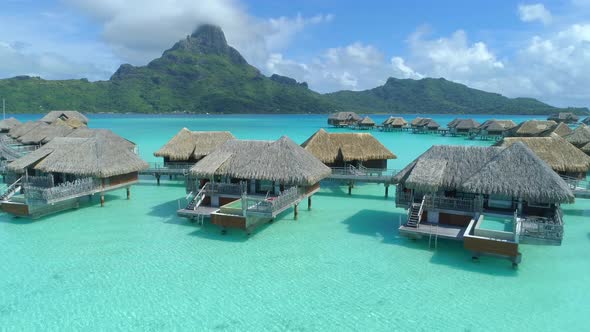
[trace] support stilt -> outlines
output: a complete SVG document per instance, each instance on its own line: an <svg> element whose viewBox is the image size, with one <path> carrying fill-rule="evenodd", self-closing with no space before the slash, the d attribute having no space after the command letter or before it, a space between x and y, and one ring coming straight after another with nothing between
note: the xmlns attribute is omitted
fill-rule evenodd
<svg viewBox="0 0 590 332"><path fill-rule="evenodd" d="M349 183L348 188L348 195L351 195L352 189L352 184Z"/></svg>
<svg viewBox="0 0 590 332"><path fill-rule="evenodd" d="M169 180L172 180L172 174L169 175Z"/></svg>
<svg viewBox="0 0 590 332"><path fill-rule="evenodd" d="M100 201L101 207L104 207L105 203L105 200L104 195L102 192L100 195Z"/></svg>
<svg viewBox="0 0 590 332"><path fill-rule="evenodd" d="M308 210L311 210L312 206L312 197L310 196L308 196Z"/></svg>
<svg viewBox="0 0 590 332"><path fill-rule="evenodd" d="M126 195L128 201L130 198L130 189L128 186L126 189Z"/></svg>
<svg viewBox="0 0 590 332"><path fill-rule="evenodd" d="M385 188L385 198L388 198L389 190L389 185L386 185Z"/></svg>
<svg viewBox="0 0 590 332"><path fill-rule="evenodd" d="M294 219L297 220L298 216L298 204L295 204L294 207Z"/></svg>
<svg viewBox="0 0 590 332"><path fill-rule="evenodd" d="M158 174L155 175L156 177L158 187L160 184L160 175Z"/></svg>

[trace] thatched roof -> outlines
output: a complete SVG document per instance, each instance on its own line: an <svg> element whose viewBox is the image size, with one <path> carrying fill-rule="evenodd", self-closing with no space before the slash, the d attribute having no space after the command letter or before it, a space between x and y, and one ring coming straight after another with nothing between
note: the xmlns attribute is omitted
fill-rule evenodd
<svg viewBox="0 0 590 332"><path fill-rule="evenodd" d="M582 124L576 128L573 133L564 137L567 141L578 147L582 147L587 144L590 143L590 127L587 126L583 124Z"/></svg>
<svg viewBox="0 0 590 332"><path fill-rule="evenodd" d="M312 154L302 148L284 135L278 141L230 140L208 155L191 168L190 173L195 176L208 178L218 174L240 179L269 180L289 184L312 185L330 175L331 170Z"/></svg>
<svg viewBox="0 0 590 332"><path fill-rule="evenodd" d="M84 138L59 137L52 140L47 144L36 150L14 161L6 167L10 170L21 173L27 168L34 165L34 169L48 173L62 173L103 178L135 172L148 168L148 164L126 147L118 144L109 137L100 134L93 137Z"/></svg>
<svg viewBox="0 0 590 332"><path fill-rule="evenodd" d="M0 121L0 131L7 131L20 124L22 123L14 117L11 117Z"/></svg>
<svg viewBox="0 0 590 332"><path fill-rule="evenodd" d="M557 124L555 121L533 120L529 120L523 122L516 127L510 132L510 136L521 136L530 137L541 136L545 135L557 126Z"/></svg>
<svg viewBox="0 0 590 332"><path fill-rule="evenodd" d="M375 124L375 123L370 117L366 116L362 119L362 120L358 122L359 125L372 126L376 125Z"/></svg>
<svg viewBox="0 0 590 332"><path fill-rule="evenodd" d="M474 129L480 126L480 123L473 119L455 119L450 123L448 124L448 128L453 128L461 130L470 129Z"/></svg>
<svg viewBox="0 0 590 332"><path fill-rule="evenodd" d="M440 125L435 121L431 119L426 123L426 127L430 129L435 129L440 127Z"/></svg>
<svg viewBox="0 0 590 332"><path fill-rule="evenodd" d="M173 161L177 161L193 159L199 159L207 155L227 141L235 138L229 131L189 131L187 128L183 128L169 141L162 147L154 153L154 156L159 157L166 157Z"/></svg>
<svg viewBox="0 0 590 332"><path fill-rule="evenodd" d="M507 147L517 142L521 142L528 146L532 151L549 165L555 172L588 172L590 169L590 158L583 152L557 134L552 134L548 137L531 137L505 138L498 146Z"/></svg>
<svg viewBox="0 0 590 332"><path fill-rule="evenodd" d="M337 112L329 115L329 119L334 120L344 121L347 120L359 121L362 119L359 115L354 112Z"/></svg>
<svg viewBox="0 0 590 332"><path fill-rule="evenodd" d="M42 123L18 138L18 142L19 141L24 144L43 144L48 142L52 139L58 137L64 137L71 133L74 129L70 127L63 121L58 119L54 122L50 124Z"/></svg>
<svg viewBox="0 0 590 332"><path fill-rule="evenodd" d="M412 127L419 127L424 126L433 120L430 118L424 118L418 117L414 119L410 123Z"/></svg>
<svg viewBox="0 0 590 332"><path fill-rule="evenodd" d="M587 143L587 144L581 147L580 150L588 155L590 155L590 143Z"/></svg>
<svg viewBox="0 0 590 332"><path fill-rule="evenodd" d="M53 123L55 120L60 119L64 121L70 120L74 119L84 124L88 124L88 118L82 114L77 111L65 110L59 110L55 111L51 111L38 121L49 123Z"/></svg>
<svg viewBox="0 0 590 332"><path fill-rule="evenodd" d="M403 183L407 187L422 192L436 192L444 190L455 190L464 192L515 197L521 197L529 201L546 203L573 202L574 198L573 194L566 183L543 161L521 142L517 142L506 148L467 146L433 146L410 164L394 177L395 182Z"/></svg>
<svg viewBox="0 0 590 332"><path fill-rule="evenodd" d="M360 161L389 159L396 159L396 156L369 133L327 133L324 129L320 129L309 138L302 144L303 148L311 153L324 163L332 163L338 160L348 162L357 160Z"/></svg>
<svg viewBox="0 0 590 332"><path fill-rule="evenodd" d="M578 116L571 112L561 112L550 115L547 120L550 120L558 122L576 122L580 119L579 118Z"/></svg>
<svg viewBox="0 0 590 332"><path fill-rule="evenodd" d="M403 126L407 125L407 121L404 118L400 117L395 117L391 116L385 120L382 124L385 126Z"/></svg>
<svg viewBox="0 0 590 332"><path fill-rule="evenodd" d="M13 127L13 128L9 130L8 135L9 136L13 138L17 138L25 134L38 126L42 125L46 125L46 123L39 121L28 121L23 123L22 123Z"/></svg>
<svg viewBox="0 0 590 332"><path fill-rule="evenodd" d="M552 133L556 134L562 137L564 137L573 133L573 131L566 123L562 122L560 122L557 127L555 127L552 131Z"/></svg>
<svg viewBox="0 0 590 332"><path fill-rule="evenodd" d="M111 142L117 145L119 145L131 150L135 148L136 144L135 143L124 138L107 129L96 129L85 127L81 127L72 131L67 137L76 138L87 138L100 136L105 137Z"/></svg>

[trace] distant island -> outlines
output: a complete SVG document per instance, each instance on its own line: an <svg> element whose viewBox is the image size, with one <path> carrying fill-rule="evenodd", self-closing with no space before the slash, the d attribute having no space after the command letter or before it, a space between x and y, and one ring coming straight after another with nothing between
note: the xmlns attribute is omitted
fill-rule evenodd
<svg viewBox="0 0 590 332"><path fill-rule="evenodd" d="M305 82L300 83L294 79L279 75L265 76L256 68L248 63L237 50L228 45L223 32L218 26L202 25L191 35L180 41L146 66L121 65L108 81L90 82L86 79L72 80L45 80L38 77L21 76L0 80L0 96L7 98L7 110L11 113L41 113L56 109L73 109L89 113L109 112L122 113L186 113L235 114L330 113L336 111L352 111L362 113L459 114L536 114L543 115L564 111L587 114L589 108L557 108L531 98L508 98L499 94L482 91L443 79L426 78L418 80L389 78L383 86L363 91L344 91L322 94L310 90Z"/></svg>

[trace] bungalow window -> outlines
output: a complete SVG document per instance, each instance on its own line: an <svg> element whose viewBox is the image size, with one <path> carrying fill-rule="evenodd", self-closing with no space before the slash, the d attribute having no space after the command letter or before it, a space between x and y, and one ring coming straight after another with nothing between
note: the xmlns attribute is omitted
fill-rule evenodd
<svg viewBox="0 0 590 332"><path fill-rule="evenodd" d="M488 199L488 206L491 208L499 208L508 209L513 207L513 202L511 197L504 196L500 195L490 195Z"/></svg>
<svg viewBox="0 0 590 332"><path fill-rule="evenodd" d="M273 181L265 180L262 180L258 181L258 188L257 192L266 194L267 192L271 192L271 194L274 190L274 185Z"/></svg>

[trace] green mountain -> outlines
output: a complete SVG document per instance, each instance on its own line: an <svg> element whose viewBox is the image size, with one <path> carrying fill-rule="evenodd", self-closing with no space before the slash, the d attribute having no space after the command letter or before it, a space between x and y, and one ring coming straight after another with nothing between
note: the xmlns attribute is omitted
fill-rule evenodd
<svg viewBox="0 0 590 332"><path fill-rule="evenodd" d="M152 61L146 66L137 67L127 64L122 65L108 81L92 82L85 80L61 80L53 81L24 76L0 80L0 95L6 97L11 112L42 112L53 109L75 109L86 112L126 112L149 113L191 112L200 113L317 113L328 112L335 108L321 95L308 89L307 83L299 83L290 78L277 75L266 77L256 68L248 64L238 51L228 45L221 29L210 25L203 25L190 36L178 42L159 58Z"/></svg>
<svg viewBox="0 0 590 332"><path fill-rule="evenodd" d="M13 113L27 113L44 112L54 109L74 109L86 112L111 112L160 113L184 112L197 113L326 113L338 110L365 113L398 113L547 114L563 110L532 99L524 98L509 99L498 94L484 92L441 79L403 80L390 78L385 85L366 91L343 91L322 95L308 89L307 83L299 83L292 78L276 75L267 77L254 67L248 64L238 51L228 45L221 28L204 24L191 35L177 43L160 57L143 66L122 65L108 81L90 82L86 79L74 80L46 80L36 77L21 76L0 80L0 96L7 99L8 112ZM580 113L588 109L567 109Z"/></svg>
<svg viewBox="0 0 590 332"><path fill-rule="evenodd" d="M384 85L366 91L341 91L324 95L329 100L343 110L365 113L410 113L433 114L549 114L561 111L567 111L588 114L588 108L557 108L531 98L508 98L496 93L491 93L471 88L464 85L443 79L426 78L418 80L389 78Z"/></svg>

